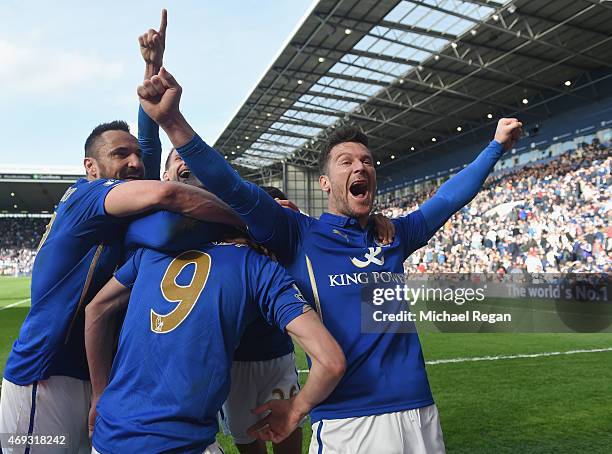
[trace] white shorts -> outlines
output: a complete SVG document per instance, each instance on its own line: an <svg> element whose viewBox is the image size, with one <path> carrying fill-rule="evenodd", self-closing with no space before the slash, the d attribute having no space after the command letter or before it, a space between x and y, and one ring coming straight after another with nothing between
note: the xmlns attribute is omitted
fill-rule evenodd
<svg viewBox="0 0 612 454"><path fill-rule="evenodd" d="M0 433L5 434L44 436L38 439L50 439L52 435L58 441L47 444L33 444L29 446L29 453L85 454L91 451L88 433L88 417L91 399L91 382L64 376L53 376L48 379L24 386L14 384L6 379L2 379L2 390L0 398ZM8 454L20 454L26 451L26 446L11 446L2 445L2 452Z"/></svg>
<svg viewBox="0 0 612 454"><path fill-rule="evenodd" d="M224 452L220 445L215 441L213 444L209 445L206 449L202 454L224 454ZM96 449L92 447L91 452L91 454L102 454L96 450Z"/></svg>
<svg viewBox="0 0 612 454"><path fill-rule="evenodd" d="M292 397L299 391L299 385L298 376L295 365L295 355L291 353L274 359L265 361L234 361L231 370L231 388L227 399L223 406L222 418L236 444L249 444L256 440L247 434L247 429L258 421L262 417L253 414L251 410L272 399L284 399Z"/></svg>
<svg viewBox="0 0 612 454"><path fill-rule="evenodd" d="M437 408L435 404L422 408L398 412L353 418L322 420L312 425L312 436L308 454L359 454L363 453L392 454L431 454L446 453Z"/></svg>

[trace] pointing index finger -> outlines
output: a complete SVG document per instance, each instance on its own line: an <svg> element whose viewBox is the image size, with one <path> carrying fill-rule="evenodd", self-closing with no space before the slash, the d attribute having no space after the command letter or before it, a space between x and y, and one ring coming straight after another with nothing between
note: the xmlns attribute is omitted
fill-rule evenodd
<svg viewBox="0 0 612 454"><path fill-rule="evenodd" d="M161 35L165 35L167 26L167 11L166 9L162 9L161 20L159 31L159 32Z"/></svg>

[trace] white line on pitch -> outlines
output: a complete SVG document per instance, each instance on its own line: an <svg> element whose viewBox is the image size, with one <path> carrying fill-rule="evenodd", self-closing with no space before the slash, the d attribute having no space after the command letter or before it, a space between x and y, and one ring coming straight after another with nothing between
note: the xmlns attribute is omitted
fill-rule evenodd
<svg viewBox="0 0 612 454"><path fill-rule="evenodd" d="M434 360L430 361L426 361L426 365L433 365L455 363L485 361L491 361L511 359L528 358L546 357L564 355L569 355L585 353L607 352L612 351L612 348L602 348L598 349L588 349L574 350L559 352L547 352L528 354L507 355L491 356L458 358Z"/></svg>
<svg viewBox="0 0 612 454"><path fill-rule="evenodd" d="M574 350L559 352L547 352L528 354L507 355L476 357L455 358L435 360L425 362L426 365L434 365L456 363L487 361L492 361L512 359L546 357L564 355L569 355L587 353L608 352L612 351L612 347L608 348ZM298 373L307 373L309 370L299 370Z"/></svg>
<svg viewBox="0 0 612 454"><path fill-rule="evenodd" d="M28 299L21 300L2 307L0 307L0 311L6 309L22 304L27 302L30 301L30 298L26 298Z"/></svg>

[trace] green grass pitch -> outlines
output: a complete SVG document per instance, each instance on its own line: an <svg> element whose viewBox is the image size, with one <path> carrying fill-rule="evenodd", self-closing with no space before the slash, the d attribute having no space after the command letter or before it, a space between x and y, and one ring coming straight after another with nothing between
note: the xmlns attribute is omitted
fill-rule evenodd
<svg viewBox="0 0 612 454"><path fill-rule="evenodd" d="M542 453L609 452L612 445L612 351L489 361L432 364L427 367L433 393L439 408L446 446L449 453ZM426 361L443 359L556 352L584 349L612 348L612 334L449 334L427 333L421 336ZM9 351L28 309L29 300L14 306L14 303L29 299L29 278L0 278L0 368L3 369ZM218 436L226 453L238 453L227 437ZM306 369L306 361L302 352L298 350L298 369ZM310 431L307 423L304 429L304 453L310 440ZM307 377L301 374L302 381Z"/></svg>

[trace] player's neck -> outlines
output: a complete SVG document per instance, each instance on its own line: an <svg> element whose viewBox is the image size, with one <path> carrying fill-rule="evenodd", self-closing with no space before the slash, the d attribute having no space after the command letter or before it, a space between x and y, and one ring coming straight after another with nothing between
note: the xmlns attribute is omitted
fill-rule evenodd
<svg viewBox="0 0 612 454"><path fill-rule="evenodd" d="M369 215L365 215L357 217L349 213L345 213L338 210L334 207L328 205L328 209L327 211L331 214L339 216L342 216L350 218L357 220L362 229L366 227L368 225L369 219Z"/></svg>

